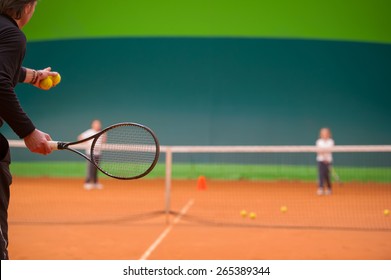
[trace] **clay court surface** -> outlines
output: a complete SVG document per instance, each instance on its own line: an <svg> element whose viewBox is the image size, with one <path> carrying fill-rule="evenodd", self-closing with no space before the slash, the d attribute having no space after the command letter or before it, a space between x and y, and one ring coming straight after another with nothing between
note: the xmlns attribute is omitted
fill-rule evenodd
<svg viewBox="0 0 391 280"><path fill-rule="evenodd" d="M87 191L83 189L83 181L79 179L35 178L15 178L11 190L11 202L9 214L10 227L9 231L10 239L9 250L11 259L87 259L98 260L141 259L270 259L366 259L391 259L391 216L383 215L383 209L391 208L391 189L389 184L348 183L341 186L335 186L333 196L316 197L314 182L207 181L207 190L198 190L196 180L173 180L170 204L170 214L166 215L164 180L154 180L146 179L134 181L102 180L105 189ZM243 210L256 213L256 219L244 218L239 213ZM281 206L286 206L288 210L285 214L280 211Z"/></svg>

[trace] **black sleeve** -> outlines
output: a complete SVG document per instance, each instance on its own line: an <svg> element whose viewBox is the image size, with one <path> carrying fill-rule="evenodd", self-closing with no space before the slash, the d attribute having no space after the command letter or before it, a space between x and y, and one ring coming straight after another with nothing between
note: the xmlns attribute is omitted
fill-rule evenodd
<svg viewBox="0 0 391 280"><path fill-rule="evenodd" d="M19 34L10 34L6 41L2 39L2 44L0 44L0 118L6 122L20 138L23 138L30 134L35 128L34 124L23 110L14 91L14 75L20 71L20 63L23 50L19 47L24 44L20 42L21 39ZM20 80L20 75L19 75L16 80Z"/></svg>
<svg viewBox="0 0 391 280"><path fill-rule="evenodd" d="M23 138L30 134L35 128L35 126L21 107L18 98L14 92L12 87L6 86L5 85L3 78L0 73L0 116L13 130L20 138Z"/></svg>
<svg viewBox="0 0 391 280"><path fill-rule="evenodd" d="M21 66L19 77L19 83L23 83L26 78L26 74L27 72L26 68L22 67Z"/></svg>

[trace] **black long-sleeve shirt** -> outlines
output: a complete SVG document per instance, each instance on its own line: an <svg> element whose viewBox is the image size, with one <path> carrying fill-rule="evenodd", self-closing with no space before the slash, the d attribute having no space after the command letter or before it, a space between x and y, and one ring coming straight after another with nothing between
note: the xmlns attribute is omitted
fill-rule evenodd
<svg viewBox="0 0 391 280"><path fill-rule="evenodd" d="M2 124L2 119L7 123L20 138L24 138L28 135L36 128L22 108L16 95L14 89L18 82L24 81L26 74L26 70L22 66L22 61L23 61L26 49L26 38L14 20L4 15L0 15L0 127Z"/></svg>

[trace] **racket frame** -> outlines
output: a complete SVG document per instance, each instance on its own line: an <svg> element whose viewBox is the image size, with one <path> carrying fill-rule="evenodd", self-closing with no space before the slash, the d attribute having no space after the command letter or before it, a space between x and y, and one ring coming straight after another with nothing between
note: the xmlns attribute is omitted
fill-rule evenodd
<svg viewBox="0 0 391 280"><path fill-rule="evenodd" d="M149 128L143 125L137 123L127 122L123 122L112 125L91 136L84 139L72 142L50 141L49 140L49 144L52 150L67 150L77 154L81 156L87 160L92 164L99 170L106 175L113 178L123 180L128 180L137 179L145 176L150 173L157 163L159 158L160 152L160 147L159 142L154 132ZM136 126L141 128L149 132L153 138L155 142L156 150L155 156L153 161L149 168L144 172L136 176L128 177L120 177L109 173L100 167L94 160L94 147L96 143L100 136L110 130L122 126ZM90 157L79 151L70 147L70 146L83 143L88 141L93 139L90 149Z"/></svg>

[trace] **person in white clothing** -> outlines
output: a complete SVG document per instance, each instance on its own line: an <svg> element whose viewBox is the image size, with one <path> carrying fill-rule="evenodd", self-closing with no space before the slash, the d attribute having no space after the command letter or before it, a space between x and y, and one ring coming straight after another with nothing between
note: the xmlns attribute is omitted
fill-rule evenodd
<svg viewBox="0 0 391 280"><path fill-rule="evenodd" d="M86 190L90 190L94 188L98 189L102 189L103 187L98 181L98 170L93 164L88 161L87 170L87 175L85 180L84 187ZM100 120L95 119L97 120L93 120L91 124L91 128L85 131L78 136L78 140L86 139L87 138L101 131L101 124ZM89 140L91 141L85 142L87 146L86 150L86 154L90 157L90 148L93 141L94 140ZM95 150L94 157L95 161L99 162L99 154L97 154L98 150Z"/></svg>
<svg viewBox="0 0 391 280"><path fill-rule="evenodd" d="M332 192L332 184L330 178L330 172L331 166L333 159L331 151L329 149L334 146L334 141L332 138L331 132L329 128L321 128L319 138L316 142L316 146L320 149L317 153L318 173L319 178L318 179L318 186L317 195L324 195L322 194L330 195ZM325 185L327 185L327 189L325 191Z"/></svg>

